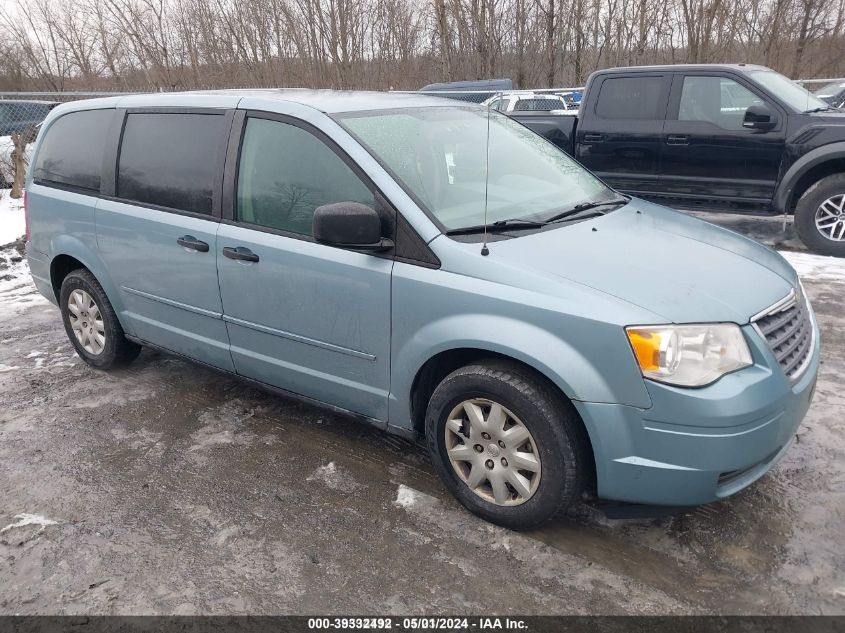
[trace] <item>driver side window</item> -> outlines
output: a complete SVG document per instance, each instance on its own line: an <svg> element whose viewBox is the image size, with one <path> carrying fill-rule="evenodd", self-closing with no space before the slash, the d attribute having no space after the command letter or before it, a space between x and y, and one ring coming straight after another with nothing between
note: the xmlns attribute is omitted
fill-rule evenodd
<svg viewBox="0 0 845 633"><path fill-rule="evenodd" d="M248 118L241 151L238 173L236 218L240 221L308 236L312 235L312 221L315 208L326 204L350 201L374 206L374 195L370 190L335 152L311 133L297 126L279 121L257 118Z"/></svg>
<svg viewBox="0 0 845 633"><path fill-rule="evenodd" d="M684 77L678 116L678 120L707 122L727 130L741 130L746 109L751 105L764 103L758 96L734 80L720 77L689 76Z"/></svg>

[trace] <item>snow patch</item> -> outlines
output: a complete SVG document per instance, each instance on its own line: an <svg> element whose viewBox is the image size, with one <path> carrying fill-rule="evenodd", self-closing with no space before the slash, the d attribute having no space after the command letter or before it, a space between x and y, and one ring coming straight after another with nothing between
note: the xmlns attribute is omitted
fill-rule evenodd
<svg viewBox="0 0 845 633"><path fill-rule="evenodd" d="M317 481L321 482L331 489L337 490L348 493L354 492L361 487L361 484L353 480L349 474L341 471L337 466L333 460L325 465L319 467L310 475L306 479L306 481Z"/></svg>
<svg viewBox="0 0 845 633"><path fill-rule="evenodd" d="M436 501L433 497L412 488L403 484L399 484L397 491L397 497L394 504L397 507L408 509L421 504L429 505L432 501Z"/></svg>
<svg viewBox="0 0 845 633"><path fill-rule="evenodd" d="M6 526L0 529L0 534L4 533L15 528L24 527L30 525L38 525L39 527L37 534L44 530L47 526L59 524L58 522L47 518L41 515L26 513L22 513L14 516L17 521Z"/></svg>
<svg viewBox="0 0 845 633"><path fill-rule="evenodd" d="M845 283L845 258L831 257L802 252L783 251L779 252L793 267L803 281L811 281Z"/></svg>
<svg viewBox="0 0 845 633"><path fill-rule="evenodd" d="M331 479L337 475L337 468L335 462L330 462L326 465L318 468L310 475L306 479L307 481Z"/></svg>
<svg viewBox="0 0 845 633"><path fill-rule="evenodd" d="M23 199L12 199L10 196L10 190L4 189L0 191L0 246L8 244L17 240L25 235L25 219L23 207Z"/></svg>

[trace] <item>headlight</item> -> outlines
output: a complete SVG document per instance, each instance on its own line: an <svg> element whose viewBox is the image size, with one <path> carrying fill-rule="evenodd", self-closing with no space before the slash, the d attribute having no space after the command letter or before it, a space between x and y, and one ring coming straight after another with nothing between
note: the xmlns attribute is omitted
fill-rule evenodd
<svg viewBox="0 0 845 633"><path fill-rule="evenodd" d="M688 387L704 386L713 382L725 374L752 365L750 350L740 329L736 324L695 324L678 326L633 326L625 329L640 368L644 377L670 384Z"/></svg>

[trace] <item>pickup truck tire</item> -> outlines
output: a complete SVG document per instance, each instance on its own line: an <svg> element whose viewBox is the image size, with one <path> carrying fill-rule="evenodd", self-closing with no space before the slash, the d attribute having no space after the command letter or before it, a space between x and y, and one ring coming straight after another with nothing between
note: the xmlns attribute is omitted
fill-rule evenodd
<svg viewBox="0 0 845 633"><path fill-rule="evenodd" d="M141 351L141 347L127 339L120 323L102 287L92 273L86 269L82 268L71 271L63 280L60 293L60 306L63 322L69 339L79 355L87 364L99 369L106 370L126 365L136 358Z"/></svg>
<svg viewBox="0 0 845 633"><path fill-rule="evenodd" d="M818 181L809 187L799 200L796 207L794 220L797 234L812 252L834 256L845 257L845 174L833 174Z"/></svg>
<svg viewBox="0 0 845 633"><path fill-rule="evenodd" d="M579 499L589 471L588 446L585 432L572 405L541 378L515 363L491 362L465 366L449 374L436 388L428 405L426 419L426 441L438 474L451 493L470 511L488 521L512 529L530 529L542 524Z"/></svg>

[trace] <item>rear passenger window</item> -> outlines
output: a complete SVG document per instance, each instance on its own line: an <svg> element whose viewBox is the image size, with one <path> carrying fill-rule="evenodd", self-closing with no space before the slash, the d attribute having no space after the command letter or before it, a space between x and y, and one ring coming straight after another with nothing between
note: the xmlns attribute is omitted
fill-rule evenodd
<svg viewBox="0 0 845 633"><path fill-rule="evenodd" d="M251 117L247 122L242 146L238 174L237 205L237 218L244 222L305 235L311 235L314 210L320 206L331 203L352 201L374 206L374 195L337 154L311 133L297 126L281 122Z"/></svg>
<svg viewBox="0 0 845 633"><path fill-rule="evenodd" d="M99 192L104 145L114 109L72 112L62 116L50 125L40 146L33 174L36 181L64 185L81 189Z"/></svg>
<svg viewBox="0 0 845 633"><path fill-rule="evenodd" d="M127 116L118 165L117 196L122 199L146 203L178 210L210 215L212 211L212 193L215 184L218 153L225 130L225 116L213 114L132 113Z"/></svg>
<svg viewBox="0 0 845 633"><path fill-rule="evenodd" d="M601 85L595 112L599 117L607 119L641 119L660 120L664 119L664 113L658 109L664 79L660 77L621 77L605 79Z"/></svg>

